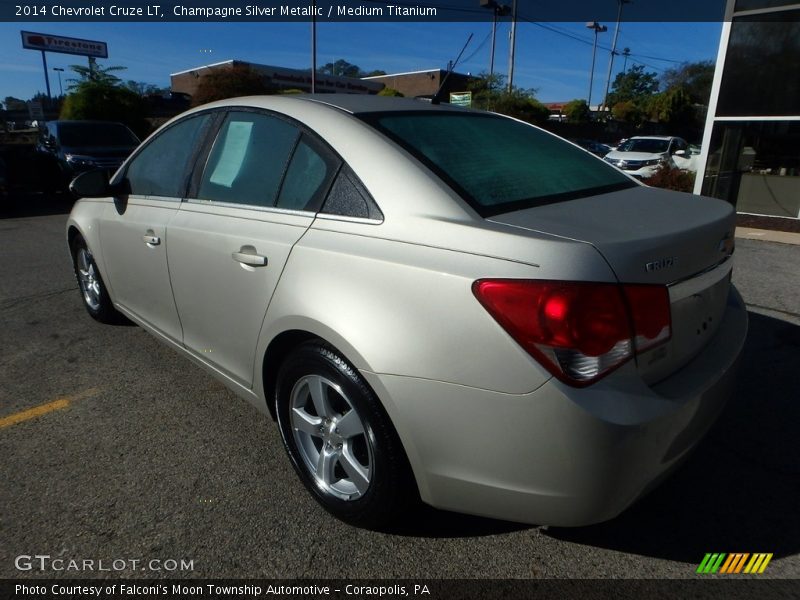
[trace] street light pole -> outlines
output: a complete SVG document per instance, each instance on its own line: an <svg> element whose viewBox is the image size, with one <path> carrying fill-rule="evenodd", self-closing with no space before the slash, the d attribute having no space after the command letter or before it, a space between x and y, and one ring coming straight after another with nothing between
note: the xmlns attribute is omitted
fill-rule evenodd
<svg viewBox="0 0 800 600"><path fill-rule="evenodd" d="M596 52L599 32L607 32L607 27L598 23L597 21L596 21L586 23L586 27L592 29L594 32L594 40L590 77L588 100L589 109L591 112L591 100L593 88L593 79L595 67Z"/></svg>
<svg viewBox="0 0 800 600"><path fill-rule="evenodd" d="M616 55L616 50L620 26L621 17L623 5L632 1L630 0L617 0L618 4L618 14L616 24L614 37L612 45L604 97L603 102L603 106L604 110L608 108L607 104L611 78L613 69L614 56Z"/></svg>

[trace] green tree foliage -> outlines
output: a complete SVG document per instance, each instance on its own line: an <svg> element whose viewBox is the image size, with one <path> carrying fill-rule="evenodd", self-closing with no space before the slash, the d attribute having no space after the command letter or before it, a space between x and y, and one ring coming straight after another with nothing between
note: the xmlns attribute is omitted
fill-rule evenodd
<svg viewBox="0 0 800 600"><path fill-rule="evenodd" d="M650 100L648 110L650 118L659 122L667 124L673 127L686 127L694 125L696 120L696 112L691 99L689 95L683 87L673 87L662 93L654 95Z"/></svg>
<svg viewBox="0 0 800 600"><path fill-rule="evenodd" d="M192 99L192 105L197 106L218 100L242 96L266 94L272 94L276 91L268 85L262 75L247 65L236 64L231 68L214 69L203 75L199 81L198 88Z"/></svg>
<svg viewBox="0 0 800 600"><path fill-rule="evenodd" d="M127 88L141 96L154 95L162 95L170 91L168 88L162 88L152 84L131 80L124 81L123 87Z"/></svg>
<svg viewBox="0 0 800 600"><path fill-rule="evenodd" d="M363 71L359 66L351 63L343 59L339 59L334 62L325 64L317 69L318 74L337 76L343 76L357 78L386 75L386 72L382 70L374 70L367 72Z"/></svg>
<svg viewBox="0 0 800 600"><path fill-rule="evenodd" d="M683 88L692 103L705 105L709 102L715 67L713 61L702 61L690 63L684 63L677 67L666 70L661 77L662 87L666 90L679 87Z"/></svg>
<svg viewBox="0 0 800 600"><path fill-rule="evenodd" d="M629 123L640 124L643 120L645 114L639 107L636 102L630 100L619 102L612 106L611 112L612 116L615 120Z"/></svg>
<svg viewBox="0 0 800 600"><path fill-rule="evenodd" d="M377 95L381 96L396 97L404 97L404 94L393 88L386 87L379 91Z"/></svg>
<svg viewBox="0 0 800 600"><path fill-rule="evenodd" d="M4 100L4 105L6 110L27 110L27 105L25 101L11 96L7 96Z"/></svg>
<svg viewBox="0 0 800 600"><path fill-rule="evenodd" d="M490 75L483 73L471 81L467 87L473 94L473 108L495 112L517 118L528 122L540 124L546 123L550 114L550 110L535 98L536 89L528 89L514 88L509 92L504 84L504 77L498 74Z"/></svg>
<svg viewBox="0 0 800 600"><path fill-rule="evenodd" d="M644 65L634 65L626 72L618 74L613 83L611 92L609 94L609 106L622 102L630 101L639 102L644 98L648 98L659 90L659 84L656 73L652 72L644 72Z"/></svg>
<svg viewBox="0 0 800 600"><path fill-rule="evenodd" d="M70 80L69 93L65 99L60 112L60 119L77 120L101 120L122 122L142 138L149 132L149 125L146 120L146 103L139 95L120 85L120 79L112 73L125 67L111 67L103 68L98 65L91 69L81 65L75 65L71 67L78 77Z"/></svg>
<svg viewBox="0 0 800 600"><path fill-rule="evenodd" d="M588 123L591 119L591 112L586 100L575 99L565 104L563 111L569 122L580 123Z"/></svg>

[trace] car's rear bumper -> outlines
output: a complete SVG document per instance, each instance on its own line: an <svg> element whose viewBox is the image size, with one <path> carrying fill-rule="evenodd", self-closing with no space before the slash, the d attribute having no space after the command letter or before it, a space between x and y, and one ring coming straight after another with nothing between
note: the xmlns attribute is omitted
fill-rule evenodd
<svg viewBox="0 0 800 600"><path fill-rule="evenodd" d="M733 389L736 367L747 333L747 313L740 296L733 287L729 306L719 330L702 353L681 370L655 386L644 385L632 362L590 388L573 389L552 378L536 391L521 395L511 395L448 383L391 375L364 373L386 405L407 450L424 501L439 508L523 522L576 527L613 518L654 485L694 447L715 420Z"/></svg>

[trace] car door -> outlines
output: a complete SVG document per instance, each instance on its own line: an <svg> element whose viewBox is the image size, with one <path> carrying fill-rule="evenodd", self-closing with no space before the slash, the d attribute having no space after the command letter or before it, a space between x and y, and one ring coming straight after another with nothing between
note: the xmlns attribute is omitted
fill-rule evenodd
<svg viewBox="0 0 800 600"><path fill-rule="evenodd" d="M139 150L126 167L123 177L128 181L129 194L115 198L113 203L106 204L99 226L99 237L106 271L105 275L115 303L125 312L141 321L163 335L179 343L182 339L182 330L171 289L167 261L167 225L177 212L185 192L193 155L202 139L211 118L207 113L184 119L162 131Z"/></svg>
<svg viewBox="0 0 800 600"><path fill-rule="evenodd" d="M173 291L183 329L184 345L195 355L246 387L252 387L255 347L267 307L292 248L310 226L339 165L337 158L297 125L273 114L236 109L230 112L221 126L209 154L205 170L167 227L169 242L168 259Z"/></svg>
<svg viewBox="0 0 800 600"><path fill-rule="evenodd" d="M692 162L692 156L689 149L688 143L679 138L675 138L672 142L670 152L672 158L677 168L684 169L690 169ZM674 153L680 150L682 150L686 153L682 155L677 155Z"/></svg>

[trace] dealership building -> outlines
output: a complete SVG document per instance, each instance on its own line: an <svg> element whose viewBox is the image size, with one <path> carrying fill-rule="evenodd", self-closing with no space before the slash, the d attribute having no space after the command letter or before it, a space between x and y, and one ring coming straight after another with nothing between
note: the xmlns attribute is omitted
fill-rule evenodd
<svg viewBox="0 0 800 600"><path fill-rule="evenodd" d="M727 200L733 204L738 212L779 217L800 218L800 70L800 4L786 0L728 0L710 101L699 172L694 192Z"/></svg>

